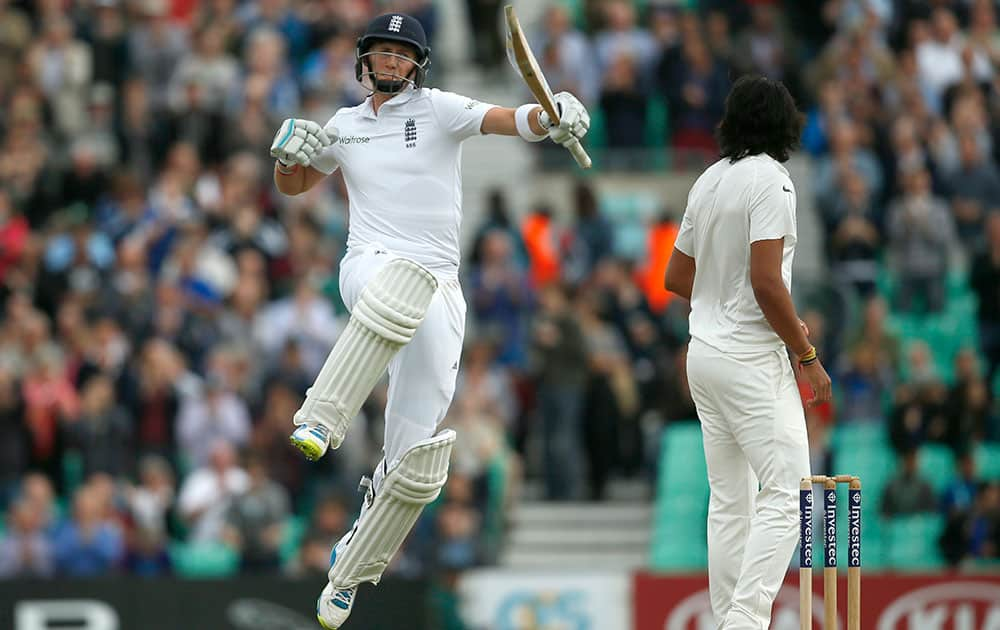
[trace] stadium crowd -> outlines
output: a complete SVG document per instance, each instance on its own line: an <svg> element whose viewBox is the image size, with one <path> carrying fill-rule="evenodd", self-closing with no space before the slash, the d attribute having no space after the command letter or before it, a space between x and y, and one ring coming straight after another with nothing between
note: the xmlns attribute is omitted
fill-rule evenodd
<svg viewBox="0 0 1000 630"><path fill-rule="evenodd" d="M359 502L353 484L377 461L384 390L376 390L342 449L319 464L308 464L287 444L290 418L348 317L338 295L337 270L348 222L343 188L335 183L295 198L280 197L271 181L267 147L282 118L294 115L320 120L366 96L354 79L354 37L373 13L397 9L420 17L432 38L442 36L432 0L210 0L0 0L0 509L6 518L0 540L0 576L95 575L117 570L153 576L179 570L185 547L234 551L242 571L325 572L330 545L350 523ZM830 429L834 424L882 423L900 455L899 475L917 475L914 462L927 441L953 447L963 469L943 498L918 493L885 503L886 513L943 509L953 521L946 547L949 560L999 555L1000 486L979 479L969 455L976 443L999 440L1000 286L1000 32L991 0L754 2L589 0L552 4L533 36L553 88L574 90L604 121L603 151L627 156L665 145L700 167L716 150L713 130L733 76L756 71L787 82L808 117L802 146L813 162L815 205L823 221L830 282L801 298L806 320L838 390L836 403L808 411L815 469L829 469ZM502 189L492 193L462 270L471 319L456 398L446 423L457 428L460 442L443 500L429 509L393 571L410 575L494 562L502 543L506 510L526 475L540 479L550 499L601 499L612 476L653 476L661 427L697 418L685 381L686 306L660 289L682 201L664 200L662 215L643 228L647 251L636 259L622 256L599 192L584 180L575 187L573 221L561 222L548 207L510 209ZM486 72L502 63L494 2L468 1L475 62ZM895 322L975 319L952 353L905 338ZM663 137L649 138L651 102L669 112Z"/></svg>

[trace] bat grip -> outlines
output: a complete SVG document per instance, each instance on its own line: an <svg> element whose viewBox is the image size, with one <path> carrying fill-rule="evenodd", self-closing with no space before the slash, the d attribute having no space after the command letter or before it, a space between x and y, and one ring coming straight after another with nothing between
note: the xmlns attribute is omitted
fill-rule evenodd
<svg viewBox="0 0 1000 630"><path fill-rule="evenodd" d="M588 169L591 167L592 163L591 159L579 141L580 140L576 140L567 146L568 149L579 166L584 169Z"/></svg>

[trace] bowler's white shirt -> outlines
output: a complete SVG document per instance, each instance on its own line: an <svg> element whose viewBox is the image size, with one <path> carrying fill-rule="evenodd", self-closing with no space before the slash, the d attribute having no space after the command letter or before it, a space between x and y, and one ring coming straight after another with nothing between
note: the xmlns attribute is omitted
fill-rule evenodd
<svg viewBox="0 0 1000 630"><path fill-rule="evenodd" d="M760 240L784 239L782 277L786 288L791 288L791 270L796 240L796 199L793 185L786 169L767 154L757 154L731 164L727 157L710 166L693 185L675 245L678 250L695 259L696 269L691 299L690 332L692 337L724 353L757 353L781 348L784 344L765 318L756 300L750 281L750 244Z"/></svg>
<svg viewBox="0 0 1000 630"><path fill-rule="evenodd" d="M349 221L348 250L379 242L394 253L415 260L440 276L456 277L460 260L460 227L462 215L461 144L465 139L480 134L483 117L494 105L479 102L453 93L424 88L417 90L410 88L384 103L376 116L370 98L358 106L340 109L327 124L335 126L340 134L339 142L327 148L312 161L312 167L328 174L342 168L349 196Z"/></svg>

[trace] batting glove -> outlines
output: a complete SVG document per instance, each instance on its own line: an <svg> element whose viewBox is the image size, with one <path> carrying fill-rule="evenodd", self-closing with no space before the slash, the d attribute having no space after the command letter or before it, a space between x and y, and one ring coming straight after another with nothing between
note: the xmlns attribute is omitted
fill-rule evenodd
<svg viewBox="0 0 1000 630"><path fill-rule="evenodd" d="M590 121L590 116L583 104L572 94L568 92L560 92L554 95L554 100L560 115L559 125L553 125L551 119L544 111L540 114L539 121L544 128L548 129L549 137L555 142L563 146L567 146L579 141L585 136L589 129Z"/></svg>
<svg viewBox="0 0 1000 630"><path fill-rule="evenodd" d="M314 156L324 148L334 144L336 137L335 129L331 128L335 137L331 138L327 131L312 121L292 118L284 121L277 132L270 149L270 155L276 159L284 166L288 167L297 164L304 166L309 166Z"/></svg>

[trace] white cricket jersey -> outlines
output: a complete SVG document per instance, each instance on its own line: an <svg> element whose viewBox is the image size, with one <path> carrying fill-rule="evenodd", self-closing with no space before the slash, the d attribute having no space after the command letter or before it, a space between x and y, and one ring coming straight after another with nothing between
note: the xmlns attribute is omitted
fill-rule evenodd
<svg viewBox="0 0 1000 630"><path fill-rule="evenodd" d="M678 250L695 259L696 269L691 299L690 332L692 337L724 353L757 353L783 347L783 343L767 321L758 305L750 282L750 244L760 240L784 239L782 277L785 285L790 291L792 262L796 240L796 200L794 187L786 169L777 161L765 154L757 154L731 164L727 157L710 166L693 185L675 245Z"/></svg>
<svg viewBox="0 0 1000 630"><path fill-rule="evenodd" d="M377 115L373 110L370 97L358 106L339 109L327 124L335 126L340 134L339 142L327 148L312 161L313 167L327 174L342 168L349 196L349 219L348 252L372 243L381 243L394 253L410 258L443 277L456 277L460 260L460 227L462 215L461 142L480 133L483 116L495 106L436 89L408 89L381 105Z"/></svg>

